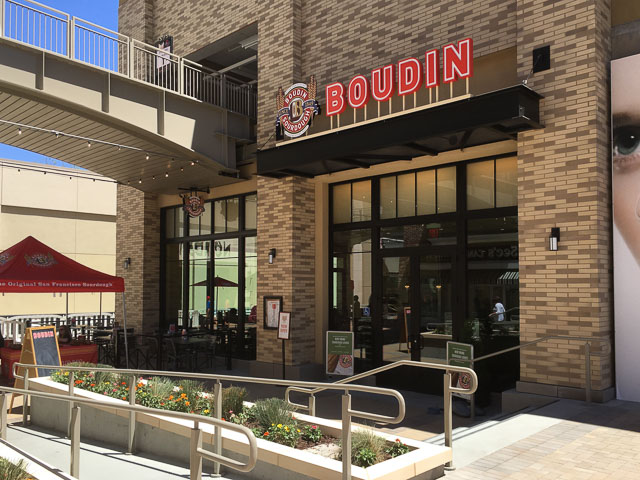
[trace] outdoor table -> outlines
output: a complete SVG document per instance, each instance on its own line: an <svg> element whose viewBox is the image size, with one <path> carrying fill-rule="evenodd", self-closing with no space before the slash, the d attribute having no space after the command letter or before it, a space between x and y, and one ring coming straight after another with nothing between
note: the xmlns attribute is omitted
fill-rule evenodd
<svg viewBox="0 0 640 480"><path fill-rule="evenodd" d="M81 362L98 363L98 354L97 345L93 344L83 345L68 345L60 344L59 346L62 365L72 362L83 361ZM4 347L0 349L0 356L2 376L10 380L13 380L13 364L20 361L21 349L15 349Z"/></svg>
<svg viewBox="0 0 640 480"><path fill-rule="evenodd" d="M209 338L202 336L177 336L166 339L175 345L176 355L187 353L189 362L189 369L194 372L194 358L196 349L199 345L208 344L209 342Z"/></svg>

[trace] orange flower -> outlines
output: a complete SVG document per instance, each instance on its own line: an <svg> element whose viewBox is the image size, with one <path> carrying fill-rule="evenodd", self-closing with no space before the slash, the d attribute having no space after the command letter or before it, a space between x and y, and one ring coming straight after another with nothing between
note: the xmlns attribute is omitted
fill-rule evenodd
<svg viewBox="0 0 640 480"><path fill-rule="evenodd" d="M263 436L269 436L269 432L267 431L268 432L264 432Z"/></svg>
<svg viewBox="0 0 640 480"><path fill-rule="evenodd" d="M93 384L90 384L90 387L95 387L95 383L91 383Z"/></svg>
<svg viewBox="0 0 640 480"><path fill-rule="evenodd" d="M188 406L190 405L190 402L189 401L185 401L185 405Z"/></svg>
<svg viewBox="0 0 640 480"><path fill-rule="evenodd" d="M171 395L167 398L170 400L172 400L174 398L173 395Z"/></svg>
<svg viewBox="0 0 640 480"><path fill-rule="evenodd" d="M122 400L126 400L126 397L124 396L123 395Z"/></svg>

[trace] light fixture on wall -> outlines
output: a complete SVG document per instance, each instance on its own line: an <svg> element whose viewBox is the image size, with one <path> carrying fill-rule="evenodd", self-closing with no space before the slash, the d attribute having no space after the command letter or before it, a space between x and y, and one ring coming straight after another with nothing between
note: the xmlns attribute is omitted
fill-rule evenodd
<svg viewBox="0 0 640 480"><path fill-rule="evenodd" d="M128 257L124 259L124 269L128 269L130 267L131 263L131 259L132 258Z"/></svg>
<svg viewBox="0 0 640 480"><path fill-rule="evenodd" d="M276 256L276 250L277 249L273 248L269 250L269 264L273 264L274 259Z"/></svg>
<svg viewBox="0 0 640 480"><path fill-rule="evenodd" d="M549 250L552 251L557 251L558 249L558 244L560 236L560 230L558 227L555 227L551 228L551 233L549 237Z"/></svg>

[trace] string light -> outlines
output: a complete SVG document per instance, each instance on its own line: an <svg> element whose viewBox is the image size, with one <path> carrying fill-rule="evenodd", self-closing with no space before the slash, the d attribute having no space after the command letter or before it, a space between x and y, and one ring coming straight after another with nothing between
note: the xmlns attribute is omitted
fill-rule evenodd
<svg viewBox="0 0 640 480"><path fill-rule="evenodd" d="M121 152L123 149L143 152L146 160L150 160L152 155L165 158L170 157L172 162L177 161L174 157L165 153L148 151L138 147L110 142L98 139L81 136L56 130L43 128L31 125L9 121L9 120L0 119L0 124L4 124L11 125L18 129L17 134L22 135L24 129L53 134L57 139L61 137L66 137L87 142L87 148L91 148L95 144L115 147ZM189 166L195 166L200 161L184 159L182 161L189 162ZM51 173L55 175L64 175L66 173L50 171L49 172L43 171L44 174ZM113 179L106 180L98 179L101 181L107 181L111 183L122 183ZM127 186L135 182L135 179L127 180ZM138 184L142 184L143 178L138 178ZM165 171L165 178L169 178L169 172ZM184 172L184 166L180 166L180 172ZM8 167L17 168L11 165L0 164ZM42 171L38 169L32 169L35 171ZM155 174L151 178L155 180ZM23 168L26 170L32 170L27 168Z"/></svg>

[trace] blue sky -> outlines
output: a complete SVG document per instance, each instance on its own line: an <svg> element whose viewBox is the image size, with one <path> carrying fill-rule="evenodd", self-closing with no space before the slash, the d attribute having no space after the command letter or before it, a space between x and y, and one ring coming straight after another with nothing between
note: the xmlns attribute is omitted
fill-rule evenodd
<svg viewBox="0 0 640 480"><path fill-rule="evenodd" d="M118 26L118 6L119 0L37 0L42 4L46 5L69 14L116 31ZM0 158L5 159L12 159L33 162L68 166L63 162L28 151L0 143Z"/></svg>

